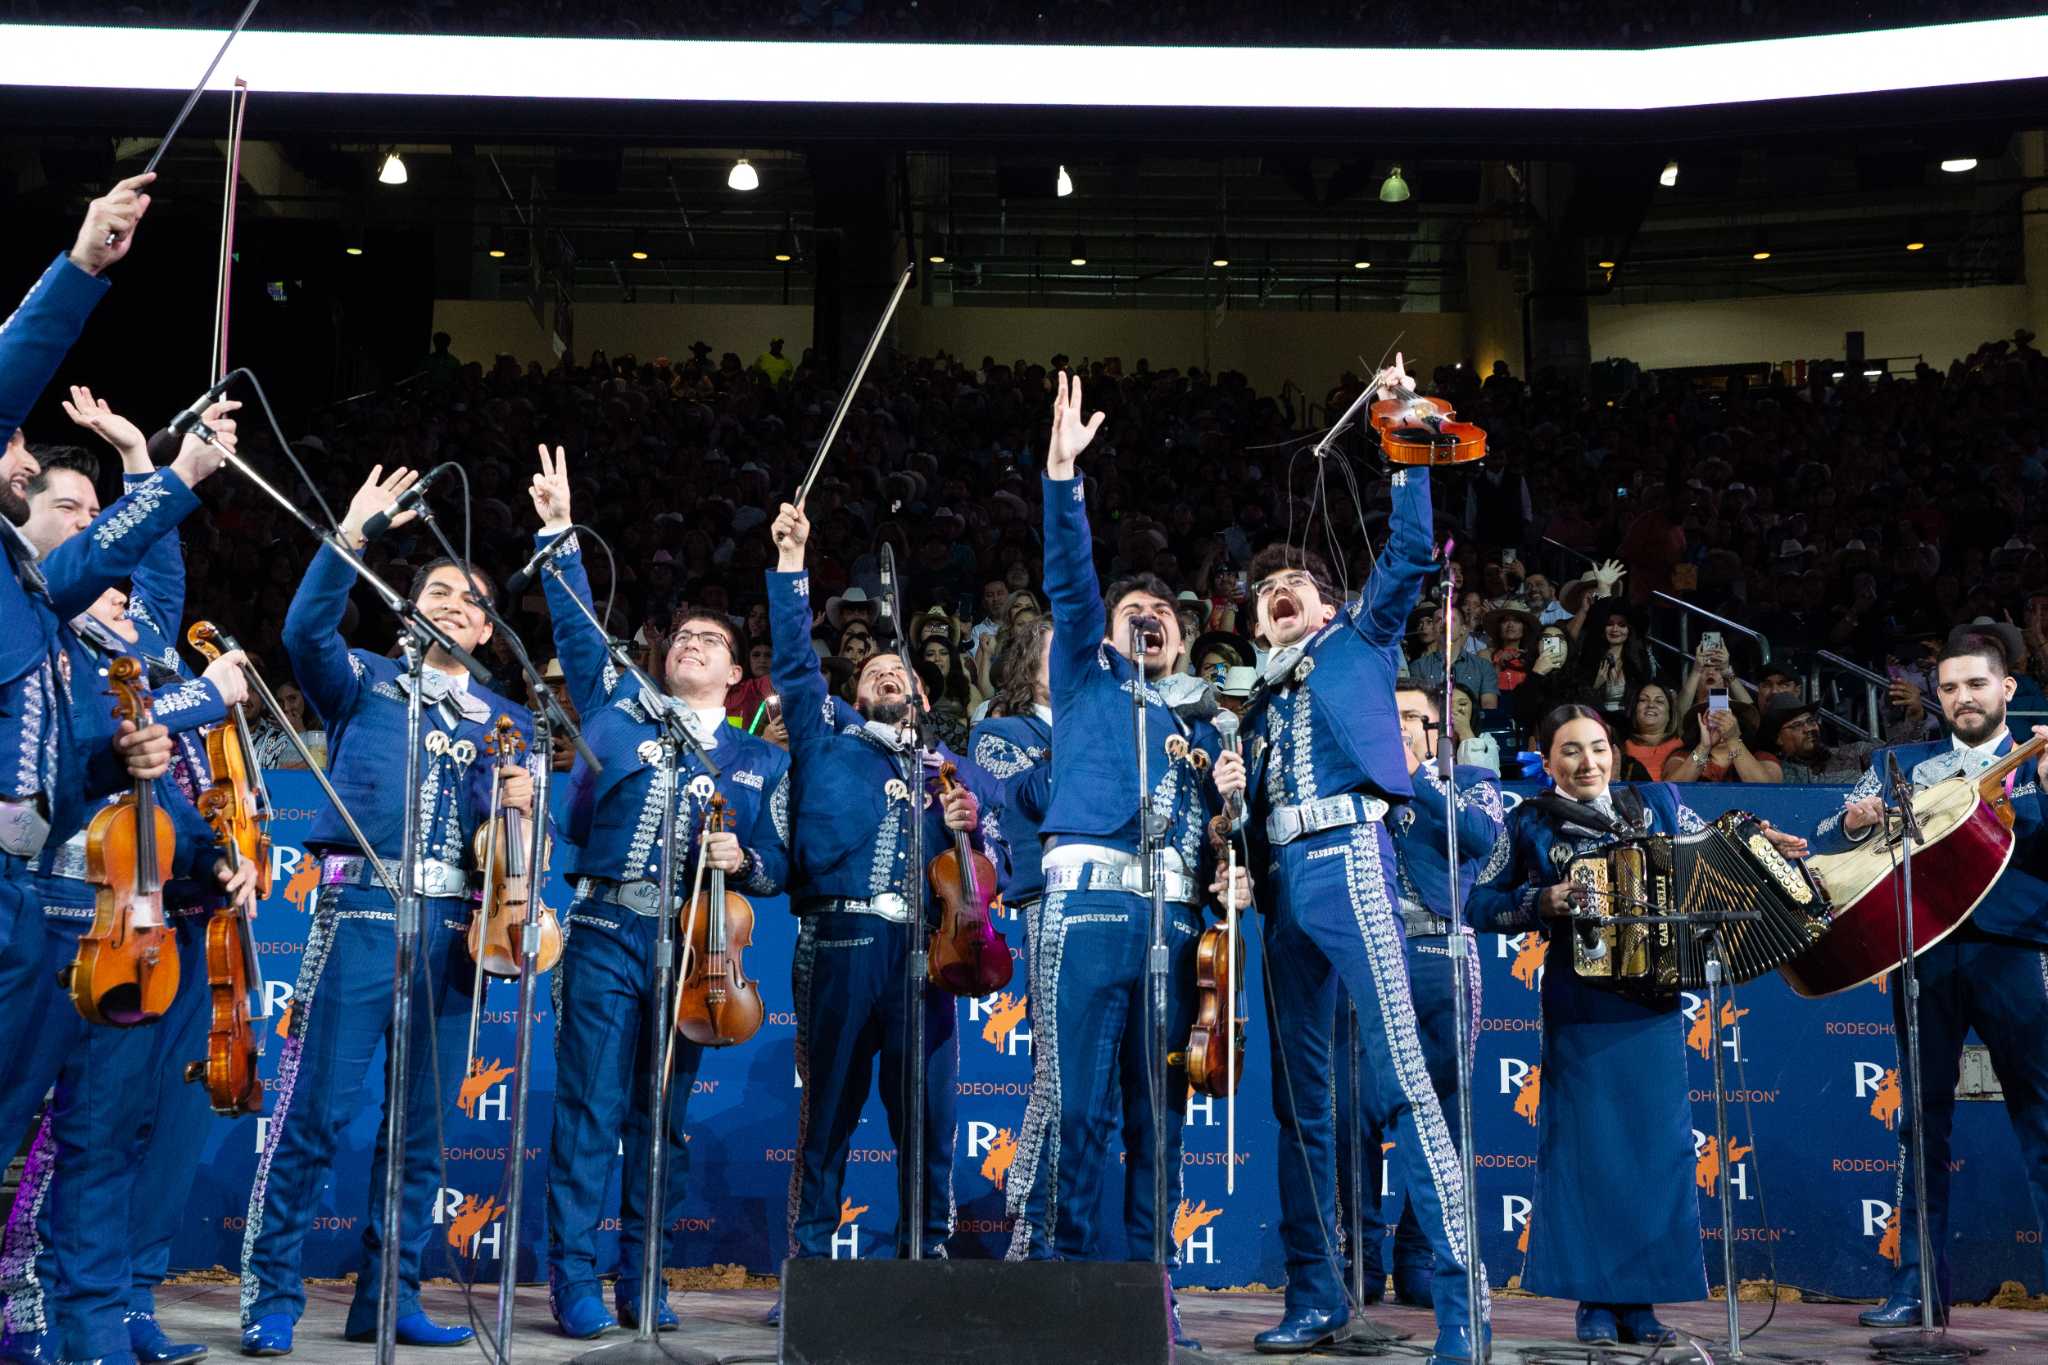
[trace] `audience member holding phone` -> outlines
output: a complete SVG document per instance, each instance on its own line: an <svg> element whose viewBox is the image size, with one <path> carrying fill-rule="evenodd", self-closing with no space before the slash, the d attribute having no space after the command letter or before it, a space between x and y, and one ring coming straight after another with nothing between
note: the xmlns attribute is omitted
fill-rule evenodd
<svg viewBox="0 0 2048 1365"><path fill-rule="evenodd" d="M1731 703L1730 692L1726 686L1710 686L1705 702L1689 713L1681 737L1682 748L1666 761L1661 777L1670 782L1712 782L1719 781L1775 784L1782 781L1782 768L1775 758L1752 753Z"/></svg>

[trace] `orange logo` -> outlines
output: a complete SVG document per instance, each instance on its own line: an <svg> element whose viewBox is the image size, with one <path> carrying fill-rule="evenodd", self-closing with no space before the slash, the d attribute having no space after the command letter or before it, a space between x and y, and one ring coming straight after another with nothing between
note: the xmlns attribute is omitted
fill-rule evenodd
<svg viewBox="0 0 2048 1365"><path fill-rule="evenodd" d="M1026 998L1005 992L997 996L991 1006L990 1016L982 1031L983 1040L1000 1050L1008 1033L1025 1018L1028 1010L1028 1002Z"/></svg>
<svg viewBox="0 0 2048 1365"><path fill-rule="evenodd" d="M1548 943L1542 933L1528 932L1518 936L1515 940L1517 951L1511 967L1511 976L1532 991L1538 988L1537 976L1543 965Z"/></svg>
<svg viewBox="0 0 2048 1365"><path fill-rule="evenodd" d="M1891 972L1888 970L1875 978L1873 982L1880 994L1888 994L1888 985Z"/></svg>
<svg viewBox="0 0 2048 1365"><path fill-rule="evenodd" d="M474 1117L477 1104L489 1090L512 1074L513 1068L499 1065L495 1058L489 1064L479 1057L473 1061L469 1072L461 1084L458 1097L458 1108L467 1117Z"/></svg>
<svg viewBox="0 0 2048 1365"><path fill-rule="evenodd" d="M1184 1198L1178 1206L1172 1230L1174 1243L1177 1247L1184 1243L1193 1233L1220 1217L1224 1211L1221 1207L1210 1209L1205 1200L1192 1208Z"/></svg>
<svg viewBox="0 0 2048 1365"><path fill-rule="evenodd" d="M1902 1252L1899 1213L1895 1207L1885 1219L1883 1234L1878 1249L1881 1256L1896 1266L1902 1262Z"/></svg>
<svg viewBox="0 0 2048 1365"><path fill-rule="evenodd" d="M1530 1226L1529 1221L1525 1219L1523 1226L1516 1243L1517 1251L1526 1254L1529 1248Z"/></svg>
<svg viewBox="0 0 2048 1365"><path fill-rule="evenodd" d="M1008 1171L1013 1163L1018 1145L1011 1130L1003 1127L990 1141L989 1149L980 1168L982 1176L990 1181L998 1191L1004 1190Z"/></svg>
<svg viewBox="0 0 2048 1365"><path fill-rule="evenodd" d="M275 1030L277 1036L281 1038L287 1037L291 1022L294 1003L288 1002L281 1011Z"/></svg>
<svg viewBox="0 0 2048 1365"><path fill-rule="evenodd" d="M1895 1129L1902 1105L1902 1094L1898 1068L1889 1068L1885 1072L1873 1097L1869 1112L1871 1117L1881 1122L1888 1131Z"/></svg>
<svg viewBox="0 0 2048 1365"><path fill-rule="evenodd" d="M309 910L309 902L320 884L321 868L320 862L309 855L303 858L299 869L293 875L285 886L283 894L287 902L295 909L303 913Z"/></svg>
<svg viewBox="0 0 2048 1365"><path fill-rule="evenodd" d="M1540 1099L1542 1066L1531 1067L1520 1084L1513 1108L1516 1114L1526 1119L1531 1126L1536 1126Z"/></svg>
<svg viewBox="0 0 2048 1365"><path fill-rule="evenodd" d="M1714 1031L1707 1011L1702 1007L1693 1023L1688 1035L1687 1044L1703 1058L1711 1059L1712 1040ZM1720 1014L1720 1024L1723 1029L1734 1026L1739 1018L1751 1012L1747 1009L1736 1010L1733 1001L1722 1003Z"/></svg>
<svg viewBox="0 0 2048 1365"><path fill-rule="evenodd" d="M507 1208L492 1197L480 1202L474 1194L465 1197L449 1222L446 1235L448 1244L459 1251L467 1245L488 1225L504 1214Z"/></svg>
<svg viewBox="0 0 2048 1365"><path fill-rule="evenodd" d="M1717 1137L1709 1136L1705 1140L1696 1159L1696 1186L1710 1197L1716 1196L1722 1171L1722 1166ZM1753 1147L1731 1142L1729 1153L1729 1165L1735 1164L1752 1151Z"/></svg>
<svg viewBox="0 0 2048 1365"><path fill-rule="evenodd" d="M843 1198L839 1221L839 1226L844 1226L852 1222L862 1213L866 1212L870 1206L856 1206L852 1205L850 1198Z"/></svg>

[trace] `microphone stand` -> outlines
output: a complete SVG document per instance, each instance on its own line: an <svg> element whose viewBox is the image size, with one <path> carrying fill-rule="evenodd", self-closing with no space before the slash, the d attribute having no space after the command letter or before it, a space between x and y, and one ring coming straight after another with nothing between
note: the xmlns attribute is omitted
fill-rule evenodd
<svg viewBox="0 0 2048 1365"><path fill-rule="evenodd" d="M1461 1185L1461 1213L1466 1235L1465 1269L1469 1341L1475 1362L1486 1357L1476 1190L1476 1173L1472 1101L1472 1036L1474 1021L1469 1015L1471 986L1467 965L1476 966L1464 922L1457 805L1455 691L1452 620L1456 593L1446 590L1442 610L1444 662L1442 709L1443 724L1439 726L1436 760L1445 793L1449 928L1447 948L1453 971L1454 1034ZM1451 542L1445 542L1445 562L1448 567Z"/></svg>
<svg viewBox="0 0 2048 1365"><path fill-rule="evenodd" d="M898 1153L905 1167L899 1227L909 1227L908 1258L917 1262L925 1258L927 1060L926 985L929 968L929 938L924 899L925 871L924 846L925 759L930 731L928 715L922 703L917 674L904 628L893 549L885 539L881 544L883 589L882 609L895 626L897 653L906 674L907 704L916 739L907 780L909 799L905 893L910 911L903 991L909 1034L904 1063L904 1130ZM910 274L907 268L897 296Z"/></svg>
<svg viewBox="0 0 2048 1365"><path fill-rule="evenodd" d="M1131 622L1129 641L1134 677L1132 692L1137 767L1140 862L1150 901L1150 945L1147 958L1149 1056L1153 1173L1153 1233L1152 1260L1163 1269L1168 1263L1170 1213L1167 1207L1170 1187L1165 1122L1168 1082L1167 1068L1168 1038L1167 999L1169 951L1167 946L1161 835L1152 811L1148 755L1145 655L1150 623L1139 617Z"/></svg>
<svg viewBox="0 0 2048 1365"><path fill-rule="evenodd" d="M1926 1203L1927 1186L1917 964L1916 921L1913 902L1913 845L1926 839L1913 807L1913 791L1898 763L1895 750L1886 750L1887 784L1902 818L1899 838L1901 886L1897 900L1904 954L1900 967L1902 1013L1905 1021L1908 1123L1912 1126L1909 1153L1915 1199L1915 1236L1919 1262L1921 1322L1919 1328L1881 1333L1870 1340L1881 1356L1909 1350L1920 1361L1963 1360L1977 1350L1947 1335L1945 1328L1936 1328L1934 1277ZM1889 837L1889 829L1880 824L1879 837Z"/></svg>

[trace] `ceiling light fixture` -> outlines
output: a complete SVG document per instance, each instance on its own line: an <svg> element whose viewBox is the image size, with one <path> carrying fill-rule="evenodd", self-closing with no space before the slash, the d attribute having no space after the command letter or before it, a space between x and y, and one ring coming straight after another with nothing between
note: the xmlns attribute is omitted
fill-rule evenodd
<svg viewBox="0 0 2048 1365"><path fill-rule="evenodd" d="M758 189L760 181L758 173L746 157L738 158L728 174L727 179L728 187L735 191L750 192Z"/></svg>
<svg viewBox="0 0 2048 1365"><path fill-rule="evenodd" d="M1218 232L1212 241L1211 262L1212 266L1218 268L1228 267L1230 263L1230 256L1227 235Z"/></svg>
<svg viewBox="0 0 2048 1365"><path fill-rule="evenodd" d="M1403 177L1401 166L1397 163L1384 181L1379 192L1381 202L1396 203L1407 201L1411 196L1411 189Z"/></svg>
<svg viewBox="0 0 2048 1365"><path fill-rule="evenodd" d="M1060 165L1057 172L1056 189L1057 197L1070 197L1074 192L1074 183L1065 165Z"/></svg>
<svg viewBox="0 0 2048 1365"><path fill-rule="evenodd" d="M1070 244L1070 266L1086 266L1088 259L1084 240L1081 235L1077 234L1072 237Z"/></svg>
<svg viewBox="0 0 2048 1365"><path fill-rule="evenodd" d="M1940 162L1940 169L1945 172L1955 174L1966 173L1975 169L1979 163L1977 158L1973 157L1948 158Z"/></svg>
<svg viewBox="0 0 2048 1365"><path fill-rule="evenodd" d="M1679 163L1674 159L1668 161L1659 175L1658 182L1662 187L1671 188L1676 186L1679 176Z"/></svg>
<svg viewBox="0 0 2048 1365"><path fill-rule="evenodd" d="M392 149L383 160L378 171L378 182L388 186L398 186L406 184L409 178L407 168L397 150Z"/></svg>

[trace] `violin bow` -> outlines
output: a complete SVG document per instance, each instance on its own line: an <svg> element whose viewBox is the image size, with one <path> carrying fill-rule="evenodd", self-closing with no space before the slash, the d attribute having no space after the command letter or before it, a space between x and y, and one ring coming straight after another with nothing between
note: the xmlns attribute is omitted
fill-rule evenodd
<svg viewBox="0 0 2048 1365"><path fill-rule="evenodd" d="M796 491L793 501L798 508L803 506L822 468L831 447L913 277L914 265L905 264L893 293L840 400L834 415L821 441L808 472Z"/></svg>

